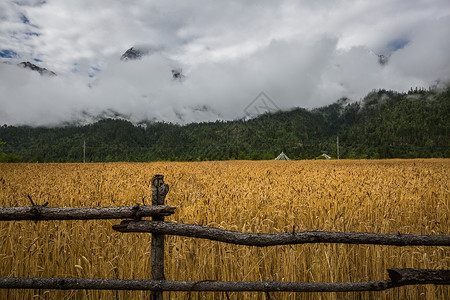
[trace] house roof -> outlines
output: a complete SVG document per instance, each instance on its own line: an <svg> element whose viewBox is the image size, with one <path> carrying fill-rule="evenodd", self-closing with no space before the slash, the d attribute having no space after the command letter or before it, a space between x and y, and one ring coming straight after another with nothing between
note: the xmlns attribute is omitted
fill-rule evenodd
<svg viewBox="0 0 450 300"><path fill-rule="evenodd" d="M274 159L276 160L291 160L283 153L285 152L281 152L281 154Z"/></svg>

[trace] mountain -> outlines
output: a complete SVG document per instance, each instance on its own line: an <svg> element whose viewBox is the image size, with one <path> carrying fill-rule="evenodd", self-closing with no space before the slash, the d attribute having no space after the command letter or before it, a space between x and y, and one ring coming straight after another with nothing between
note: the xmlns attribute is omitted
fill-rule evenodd
<svg viewBox="0 0 450 300"><path fill-rule="evenodd" d="M121 60L123 61L138 60L142 59L143 56L152 54L155 52L159 53L161 50L161 48L152 49L148 46L138 46L136 47L132 47L125 51L122 55L120 59ZM182 81L186 78L182 71L182 68L173 68L175 69L171 69L172 77L173 80Z"/></svg>
<svg viewBox="0 0 450 300"><path fill-rule="evenodd" d="M373 91L360 101L351 103L346 99L341 99L330 105L310 110L299 108L288 111L264 114L253 119L223 122L193 123L182 126L176 124L161 122L143 122L137 125L122 119L104 119L92 124L82 126L68 125L63 127L53 128L18 126L0 126L0 139L5 143L3 152L18 155L23 162L82 162L83 145L86 141L86 160L94 162L119 161L198 160L257 159L273 159L283 151L290 159L311 159L325 153L333 157L337 156L336 140L339 136L339 147L340 158L409 158L450 157L450 87L442 90L432 89L427 91L419 89L411 90L407 93L400 93L384 90Z"/></svg>
<svg viewBox="0 0 450 300"><path fill-rule="evenodd" d="M45 76L54 76L58 75L56 73L45 68L40 67L28 61L24 62L22 62L17 65L19 66L33 71L37 71L40 75Z"/></svg>
<svg viewBox="0 0 450 300"><path fill-rule="evenodd" d="M137 60L142 58L142 56L148 54L148 51L145 51L131 47L121 56L120 60L124 61L133 60Z"/></svg>

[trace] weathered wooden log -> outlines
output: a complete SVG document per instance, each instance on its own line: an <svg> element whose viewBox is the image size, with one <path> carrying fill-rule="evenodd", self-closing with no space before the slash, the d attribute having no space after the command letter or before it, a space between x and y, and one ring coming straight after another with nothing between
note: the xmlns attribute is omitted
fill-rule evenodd
<svg viewBox="0 0 450 300"><path fill-rule="evenodd" d="M2 277L0 280L0 288L19 289L59 289L63 290L76 289L118 290L134 290L169 291L234 291L238 292L247 291L270 291L311 292L335 292L358 291L373 291L384 290L393 287L393 283L389 280L369 282L345 283L305 283L301 282L297 283L293 282L243 282L201 281L197 282L193 281L175 281L151 280L88 279L66 278L16 278Z"/></svg>
<svg viewBox="0 0 450 300"><path fill-rule="evenodd" d="M450 284L450 269L444 270L422 269L403 268L401 269L397 268L387 269L390 278L395 284L399 284L403 285L408 284Z"/></svg>
<svg viewBox="0 0 450 300"><path fill-rule="evenodd" d="M164 271L164 243L165 237L163 234L153 233L151 241L151 276L152 280L165 280ZM151 179L152 195L152 205L156 206L165 204L165 198L169 190L169 186L164 183L164 175L156 175ZM151 293L150 298L152 300L163 300L163 293L159 291L155 291ZM153 216L152 219L154 221L164 221L164 216Z"/></svg>
<svg viewBox="0 0 450 300"><path fill-rule="evenodd" d="M17 289L59 289L63 290L80 289L111 290L134 290L169 291L229 291L242 292L246 291L275 292L340 292L363 291L381 291L386 289L408 285L423 284L450 284L449 276L450 270L393 269L388 269L389 274L394 273L395 281L392 278L380 281L358 282L328 283L290 282L256 281L258 282L240 281L215 281L211 280L197 281L176 281L154 280L109 279L64 278L26 278L0 277L0 288Z"/></svg>
<svg viewBox="0 0 450 300"><path fill-rule="evenodd" d="M40 205L24 207L4 207L0 208L0 221L25 220L77 220L100 219L122 219L127 218L138 219L142 217L161 216L172 215L177 207L160 205L156 206L141 206L137 205L133 206L117 207L101 207L83 208L61 207L47 207Z"/></svg>
<svg viewBox="0 0 450 300"><path fill-rule="evenodd" d="M113 226L113 229L120 232L145 232L201 238L234 244L262 247L269 246L295 244L320 243L370 244L404 246L418 245L429 246L450 246L450 235L423 235L401 234L387 234L355 232L306 231L300 232L278 233L244 233L216 228L203 226L168 222L123 220L121 224Z"/></svg>

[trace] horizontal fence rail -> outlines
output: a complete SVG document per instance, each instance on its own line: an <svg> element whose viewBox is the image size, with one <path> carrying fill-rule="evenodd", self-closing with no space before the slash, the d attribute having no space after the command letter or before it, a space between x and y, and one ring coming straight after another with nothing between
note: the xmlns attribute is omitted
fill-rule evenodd
<svg viewBox="0 0 450 300"><path fill-rule="evenodd" d="M407 285L424 284L450 284L450 270L403 269L388 269L389 279L379 281L359 282L329 283L289 282L255 281L216 281L212 280L196 281L143 280L121 279L97 279L75 278L22 278L0 277L0 288L23 289L58 289L62 290L83 289L108 290L134 290L169 291L203 291L264 292L339 292L362 291L380 291L388 289Z"/></svg>
<svg viewBox="0 0 450 300"><path fill-rule="evenodd" d="M139 205L120 207L99 207L83 208L61 207L46 207L45 204L25 207L4 207L0 208L0 221L27 220L43 221L46 220L78 220L101 219L124 219L126 218L139 219L143 217L162 216L172 215L177 207L164 205L144 206Z"/></svg>
<svg viewBox="0 0 450 300"><path fill-rule="evenodd" d="M242 245L262 247L280 245L296 244L319 243L371 244L384 245L407 246L417 245L428 246L450 246L450 235L423 235L401 234L387 234L373 233L351 232L310 231L281 233L244 233L209 227L190 224L183 224L170 222L150 221L151 220L139 221L124 220L121 224L113 226L113 229L120 232L146 232L160 234L176 235L206 239L228 243Z"/></svg>

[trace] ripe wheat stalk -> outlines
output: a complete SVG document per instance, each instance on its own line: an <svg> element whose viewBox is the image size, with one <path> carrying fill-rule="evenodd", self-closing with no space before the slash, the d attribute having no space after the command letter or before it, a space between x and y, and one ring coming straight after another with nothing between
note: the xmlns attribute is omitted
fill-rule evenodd
<svg viewBox="0 0 450 300"><path fill-rule="evenodd" d="M150 180L156 174L164 174L170 190L166 198L166 204L178 207L176 213L165 220L176 222L204 225L244 232L284 232L314 230L415 234L449 234L450 160L434 159L426 160L346 161L242 161L220 162L75 164L0 164L0 206L28 206L28 193L38 205L48 201L50 206L82 207L151 204ZM386 268L450 268L450 251L444 247L403 247L360 245L325 244L282 246L262 248L240 246L190 238L167 236L166 241L166 255L165 276L167 280L199 280L337 282L381 280L387 278ZM1 263L0 276L31 277L70 277L150 279L150 234L118 233L110 228L119 221L98 221L0 222L0 259ZM0 290L0 298L15 299L38 297L49 299L148 299L148 292L132 291L90 291ZM377 299L450 299L450 288L446 286L427 286L404 287L375 294ZM368 296L363 293L321 293L321 299L359 299ZM276 299L317 299L317 294L276 293ZM262 299L262 293L229 293L229 297L243 299ZM228 299L224 293L194 293L201 299ZM186 293L171 293L166 294L166 299L184 298Z"/></svg>

